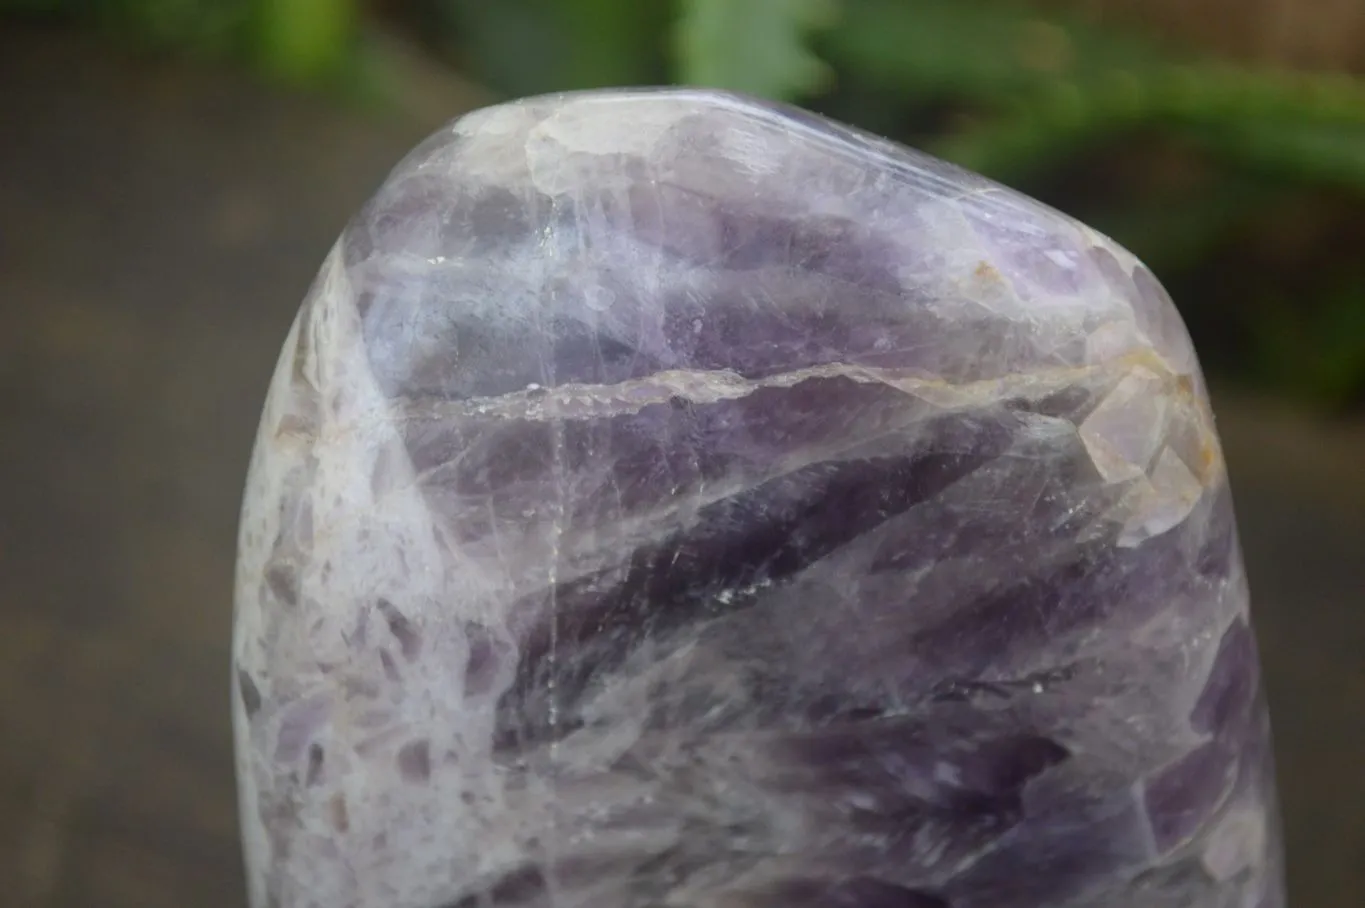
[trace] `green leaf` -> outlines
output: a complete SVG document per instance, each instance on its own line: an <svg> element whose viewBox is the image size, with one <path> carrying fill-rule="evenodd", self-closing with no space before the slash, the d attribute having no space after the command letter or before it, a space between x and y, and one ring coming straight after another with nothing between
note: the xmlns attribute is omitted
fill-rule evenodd
<svg viewBox="0 0 1365 908"><path fill-rule="evenodd" d="M570 51L570 76L566 87L585 88L626 85L656 81L655 62L660 55L662 35L666 32L668 10L664 4L637 0L561 0L556 4L558 15L563 18Z"/></svg>
<svg viewBox="0 0 1365 908"><path fill-rule="evenodd" d="M1271 176L1296 182L1330 184L1365 196L1365 127L1343 124L1251 122L1217 130L1192 130L1192 136L1228 158Z"/></svg>
<svg viewBox="0 0 1365 908"><path fill-rule="evenodd" d="M832 26L838 12L835 0L681 0L681 15L675 38L680 82L734 90L777 99L791 99L819 91L830 79L830 69L810 50L806 42L812 32Z"/></svg>
<svg viewBox="0 0 1365 908"><path fill-rule="evenodd" d="M846 0L840 25L822 42L833 62L863 83L890 90L906 100L964 102L993 114L937 144L933 151L962 165L1004 180L1015 180L1072 157L1085 148L1129 130L1151 126L1196 139L1225 159L1292 177L1365 190L1365 81L1342 75L1321 75L1185 61L1150 42L1063 16L1043 17L1020 5L991 0Z"/></svg>
<svg viewBox="0 0 1365 908"><path fill-rule="evenodd" d="M430 32L443 37L449 57L459 70L497 94L506 97L533 95L575 87L573 77L571 29L566 26L562 15L556 16L549 0L427 0L426 7L432 18L427 27Z"/></svg>
<svg viewBox="0 0 1365 908"><path fill-rule="evenodd" d="M1005 102L1062 80L1087 79L1097 75L1145 69L1168 62L1169 58L1123 33L1092 27L1067 16L1043 16L1021 4L986 0L845 0L839 24L821 43L836 67L856 73L861 81L915 97L947 97L991 103Z"/></svg>
<svg viewBox="0 0 1365 908"><path fill-rule="evenodd" d="M264 67L269 71L288 80L304 83L320 81L335 75L345 63L352 44L359 12L357 0L257 0L255 6L257 18L257 52Z"/></svg>

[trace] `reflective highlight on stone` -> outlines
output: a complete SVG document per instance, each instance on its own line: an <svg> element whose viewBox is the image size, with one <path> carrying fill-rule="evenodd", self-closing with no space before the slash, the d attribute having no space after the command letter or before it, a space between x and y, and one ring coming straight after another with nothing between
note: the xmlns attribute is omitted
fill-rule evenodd
<svg viewBox="0 0 1365 908"><path fill-rule="evenodd" d="M259 908L1274 908L1284 905L1268 727L1226 474L1197 361L1174 306L1142 263L1087 227L985 179L806 114L711 91L600 92L531 99L466 115L415 149L343 233L299 312L269 392L246 492L237 581L234 707L245 845L253 904Z"/></svg>

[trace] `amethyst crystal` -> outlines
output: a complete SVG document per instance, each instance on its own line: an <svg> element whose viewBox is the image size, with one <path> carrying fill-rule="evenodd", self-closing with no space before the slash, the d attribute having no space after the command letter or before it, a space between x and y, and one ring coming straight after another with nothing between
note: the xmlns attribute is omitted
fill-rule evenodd
<svg viewBox="0 0 1365 908"><path fill-rule="evenodd" d="M238 577L234 699L245 846L254 906L278 908L1275 908L1284 904L1268 727L1226 473L1198 363L1174 306L1143 264L1094 230L983 178L810 115L712 91L599 92L532 99L469 114L416 148L342 234L302 307L271 385L246 493Z"/></svg>

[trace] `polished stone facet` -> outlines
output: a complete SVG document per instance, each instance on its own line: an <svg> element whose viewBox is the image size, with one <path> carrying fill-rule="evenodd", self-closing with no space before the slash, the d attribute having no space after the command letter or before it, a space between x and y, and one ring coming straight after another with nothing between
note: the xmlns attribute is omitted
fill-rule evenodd
<svg viewBox="0 0 1365 908"><path fill-rule="evenodd" d="M413 151L342 234L299 312L269 393L246 493L237 581L234 703L245 847L256 908L1280 908L1284 902L1268 727L1227 478L1196 357L1172 303L1142 263L1087 227L978 176L806 114L717 92L599 92L532 99L466 115Z"/></svg>

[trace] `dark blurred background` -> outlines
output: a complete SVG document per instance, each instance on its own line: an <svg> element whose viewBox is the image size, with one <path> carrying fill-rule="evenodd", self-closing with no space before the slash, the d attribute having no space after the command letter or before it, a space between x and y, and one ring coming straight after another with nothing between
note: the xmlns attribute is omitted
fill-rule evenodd
<svg viewBox="0 0 1365 908"><path fill-rule="evenodd" d="M20 908L242 908L227 694L231 570L238 501L259 404L294 308L344 220L412 143L460 111L509 95L612 84L687 82L734 88L801 103L979 169L1094 223L1146 259L1174 292L1210 371L1241 517L1277 735L1294 908L1360 908L1365 890L1365 1L1355 0L325 0L0 0L0 466L0 904Z"/></svg>

